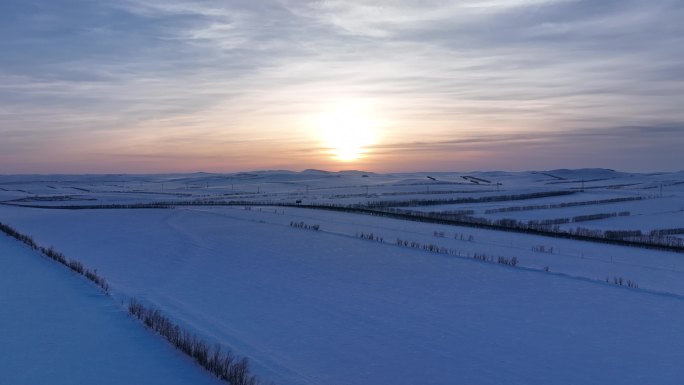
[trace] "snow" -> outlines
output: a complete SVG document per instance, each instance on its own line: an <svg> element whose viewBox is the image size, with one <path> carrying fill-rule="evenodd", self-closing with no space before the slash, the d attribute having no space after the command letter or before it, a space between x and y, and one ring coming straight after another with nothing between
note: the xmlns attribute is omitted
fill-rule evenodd
<svg viewBox="0 0 684 385"><path fill-rule="evenodd" d="M116 301L134 296L164 311L180 324L210 340L217 340L250 359L256 375L280 385L309 384L629 384L680 384L684 378L684 334L678 330L684 311L684 258L678 253L490 230L412 222L363 215L286 207L180 207L172 209L50 210L0 205L0 220L100 272L109 282ZM265 171L236 174L201 174L141 176L0 176L0 200L67 194L99 204L154 202L164 200L232 200L288 202L357 203L373 200L439 199L573 189L584 179L587 191L567 196L480 204L416 208L424 210L473 208L479 216L488 208L642 196L650 199L612 204L493 214L492 218L530 215L533 219L613 211L633 211L633 216L578 223L581 227L646 229L684 227L684 218L678 210L684 196L684 173L629 174L599 169L517 173L438 173L392 174ZM461 258L395 246L396 238L435 244L458 251ZM518 268L472 260L472 253L519 258ZM638 282L639 290L605 283L606 278L621 277ZM321 231L292 228L291 220L320 225ZM358 239L360 231L384 237L384 243ZM41 205L83 204L76 201L39 201ZM472 176L493 182L480 184L467 182L462 176ZM426 187L449 194L426 194ZM535 251L540 245L554 252ZM496 183L506 189L497 194ZM666 185L661 199L659 185Z"/></svg>
<svg viewBox="0 0 684 385"><path fill-rule="evenodd" d="M0 371L2 384L22 385L49 384L57 385L90 384L111 385L130 384L219 384L187 358L176 352L171 346L149 332L140 324L134 321L111 299L81 277L71 273L64 267L42 257L34 251L4 234L0 234L0 328Z"/></svg>
<svg viewBox="0 0 684 385"><path fill-rule="evenodd" d="M467 383L490 384L642 383L679 384L684 373L679 363L684 356L684 335L678 332L679 319L684 315L681 296L656 294L579 279L444 256L357 239L351 236L291 228L281 224L264 223L255 211L250 219L238 219L196 210L143 210L77 211L42 211L40 221L11 221L21 229L95 268L111 281L115 296L137 296L163 309L203 335L220 340L252 360L258 375L281 384L422 384Z"/></svg>

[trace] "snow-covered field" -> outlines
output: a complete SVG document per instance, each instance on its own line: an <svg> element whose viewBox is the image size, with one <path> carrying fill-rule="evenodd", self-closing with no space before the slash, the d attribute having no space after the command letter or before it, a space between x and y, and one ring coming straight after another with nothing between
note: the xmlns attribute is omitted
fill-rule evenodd
<svg viewBox="0 0 684 385"><path fill-rule="evenodd" d="M66 385L81 384L220 384L197 366L191 360L172 350L167 343L148 332L143 326L127 316L126 311L84 279L71 273L60 265L41 256L34 251L4 234L0 234L0 383L9 385L62 384Z"/></svg>
<svg viewBox="0 0 684 385"><path fill-rule="evenodd" d="M400 206L410 200L471 198L551 191L576 191L570 195L520 200L425 206L404 206L421 211L473 210L476 216L533 220L628 210L633 215L571 224L604 230L683 228L684 173L642 175L617 173L609 170L558 170L541 173L396 174L385 175L357 172L329 173L311 170L302 173L280 172L138 176L0 176L0 201L0 220L97 270L109 281L116 301L136 297L159 308L187 328L211 340L219 341L250 359L256 375L281 385L298 384L680 384L684 379L684 335L678 327L684 313L684 258L682 253L475 228L440 225L350 213L277 206L181 206L165 209L98 209L68 210L17 206L49 206L124 204L181 201L351 204L392 200ZM638 196L644 200L485 214L494 208L602 200ZM452 256L396 245L396 238L452 249ZM473 254L519 259L517 267L473 260ZM612 284L615 277L638 283L638 290ZM291 221L320 226L319 231L291 227ZM27 252L15 247L6 253L20 259ZM384 242L364 240L359 235L372 233ZM118 324L132 329L135 323L126 319Z"/></svg>

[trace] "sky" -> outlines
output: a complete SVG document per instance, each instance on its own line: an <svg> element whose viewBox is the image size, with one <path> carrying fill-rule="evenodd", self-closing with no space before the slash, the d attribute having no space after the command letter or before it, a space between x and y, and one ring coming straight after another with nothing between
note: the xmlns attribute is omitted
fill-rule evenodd
<svg viewBox="0 0 684 385"><path fill-rule="evenodd" d="M439 1L169 0L3 0L0 6L0 173L83 173L224 172L273 169L354 169L381 172L410 171L538 170L595 167L637 172L684 170L684 2L680 0L484 0Z"/></svg>

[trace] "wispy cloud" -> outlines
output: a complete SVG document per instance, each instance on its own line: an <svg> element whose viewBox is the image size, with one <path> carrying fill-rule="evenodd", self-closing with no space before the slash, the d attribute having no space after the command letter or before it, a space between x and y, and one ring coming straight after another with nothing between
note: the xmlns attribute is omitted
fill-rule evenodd
<svg viewBox="0 0 684 385"><path fill-rule="evenodd" d="M298 168L336 166L324 158L307 119L335 100L356 99L368 104L384 122L380 142L360 165L389 170L391 164L416 164L401 158L421 154L419 168L448 167L433 159L454 157L453 152L476 151L478 157L491 157L488 168L537 167L525 154L542 143L555 148L556 167L574 167L572 154L584 141L609 135L614 141L602 141L602 156L593 159L619 169L678 168L684 158L670 143L682 139L684 91L684 4L675 0L587 0L339 1L264 0L260 1L127 0L116 2L11 0L0 5L0 48L5 53L0 60L0 147L1 173L19 169L22 162L60 159L66 166L100 157L109 165L126 156L158 157L168 160L146 169L153 171L184 164L209 165L202 153L210 154L212 170L278 166ZM640 160L627 161L621 153L637 149ZM67 144L87 140L95 150Z"/></svg>

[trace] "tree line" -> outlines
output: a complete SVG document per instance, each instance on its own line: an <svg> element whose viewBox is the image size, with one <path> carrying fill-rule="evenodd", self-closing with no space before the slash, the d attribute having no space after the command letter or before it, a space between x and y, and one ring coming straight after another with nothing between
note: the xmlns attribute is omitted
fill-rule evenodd
<svg viewBox="0 0 684 385"><path fill-rule="evenodd" d="M250 373L248 358L235 356L230 349L223 349L219 344L211 345L194 334L182 329L157 309L144 305L135 299L131 299L128 306L129 313L142 322L147 327L163 337L175 347L193 359L201 366L213 374L218 378L232 385L257 385L261 384L256 376Z"/></svg>
<svg viewBox="0 0 684 385"><path fill-rule="evenodd" d="M485 210L485 214L491 214L505 212L509 212L528 211L544 209L566 208L571 207L617 203L629 201L640 200L644 198L640 197L626 197L597 200L570 202L564 202L552 204L531 205L521 206L513 206L489 209Z"/></svg>
<svg viewBox="0 0 684 385"><path fill-rule="evenodd" d="M502 201L523 200L570 195L577 193L575 191L567 190L552 191L528 193L475 197L466 197L447 199L416 199L400 201L376 201L352 205L352 207L375 208L400 207L407 207L454 204L481 203L498 202Z"/></svg>
<svg viewBox="0 0 684 385"><path fill-rule="evenodd" d="M61 253L55 250L51 247L47 248L39 245L29 236L21 233L8 225L0 222L0 231L12 237L25 244L47 257L67 267L74 272L84 277L92 282L100 288L104 293L109 294L109 285L105 279L97 273L97 269L91 270L87 268L79 261L72 259L68 259Z"/></svg>

